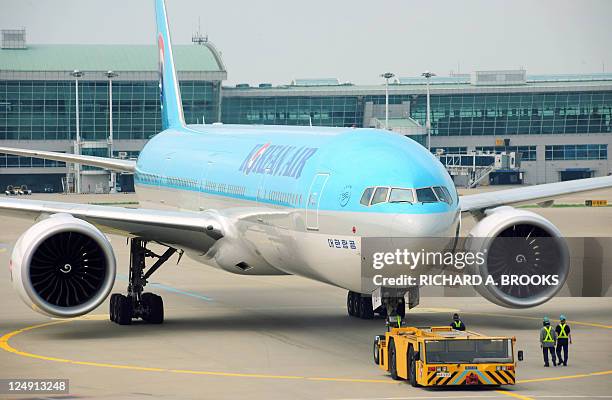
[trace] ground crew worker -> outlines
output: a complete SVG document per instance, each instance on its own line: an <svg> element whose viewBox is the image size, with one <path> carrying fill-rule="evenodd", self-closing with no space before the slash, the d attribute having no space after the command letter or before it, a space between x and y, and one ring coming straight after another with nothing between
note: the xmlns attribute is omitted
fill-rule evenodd
<svg viewBox="0 0 612 400"><path fill-rule="evenodd" d="M557 338L557 334L555 330L554 331L550 325L549 317L543 317L543 326L540 331L540 339L541 347L543 351L544 363L544 367L549 367L549 360L548 353L550 352L552 359L553 365L556 366L555 342Z"/></svg>
<svg viewBox="0 0 612 400"><path fill-rule="evenodd" d="M557 335L557 341L556 352L559 365L564 364L562 365L567 366L568 352L568 340L570 345L572 342L570 327L566 322L566 318L564 315L560 315L560 323L556 326L555 331ZM564 354L562 358L562 350Z"/></svg>
<svg viewBox="0 0 612 400"><path fill-rule="evenodd" d="M450 325L454 330L464 331L466 330L466 326L465 325L460 319L458 314L456 312L453 316L453 320Z"/></svg>
<svg viewBox="0 0 612 400"><path fill-rule="evenodd" d="M394 312L392 314L387 317L386 324L388 331L397 324L397 328L401 328L402 324L402 317Z"/></svg>

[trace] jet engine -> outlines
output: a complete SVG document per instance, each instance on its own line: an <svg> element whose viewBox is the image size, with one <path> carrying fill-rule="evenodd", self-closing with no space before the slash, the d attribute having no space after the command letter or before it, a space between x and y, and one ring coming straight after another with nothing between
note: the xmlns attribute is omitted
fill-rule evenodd
<svg viewBox="0 0 612 400"><path fill-rule="evenodd" d="M485 211L485 216L470 232L466 240L466 249L473 253L482 252L484 263L471 265L471 273L480 275L485 283L488 276L492 277L496 284L476 285L475 288L482 296L496 304L510 308L526 308L536 306L550 300L561 288L569 275L570 261L568 245L558 229L550 221L535 213L506 206Z"/></svg>
<svg viewBox="0 0 612 400"><path fill-rule="evenodd" d="M114 283L116 271L115 255L108 239L101 231L88 222L75 218L68 214L56 214L35 224L19 238L13 250L10 262L11 279L22 300L34 310L50 316L63 317L76 317L90 312L103 302L109 294Z"/></svg>

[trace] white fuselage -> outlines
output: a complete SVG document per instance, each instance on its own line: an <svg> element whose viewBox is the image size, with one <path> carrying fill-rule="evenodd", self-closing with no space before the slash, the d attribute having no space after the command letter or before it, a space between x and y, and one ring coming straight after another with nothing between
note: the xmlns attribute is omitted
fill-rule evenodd
<svg viewBox="0 0 612 400"><path fill-rule="evenodd" d="M272 210L268 216L264 213L256 217L242 218L241 211L258 205L250 201L198 192L143 185L136 185L140 205L147 208L199 211L211 209L228 212L227 217L232 219L232 211L237 213L235 221L237 234L231 248L239 259L245 248L252 250L246 257L250 257L249 269L244 270L230 263L219 263L215 257L195 251L186 251L192 258L206 265L224 269L231 273L255 275L280 275L289 274L302 276L357 292L361 290L362 280L361 237L455 237L460 223L460 214L458 210L445 213L429 214L402 214L325 211L315 210L319 229L308 229L306 225L307 210L266 205ZM338 242L339 246L329 244ZM277 214L272 211L283 211Z"/></svg>

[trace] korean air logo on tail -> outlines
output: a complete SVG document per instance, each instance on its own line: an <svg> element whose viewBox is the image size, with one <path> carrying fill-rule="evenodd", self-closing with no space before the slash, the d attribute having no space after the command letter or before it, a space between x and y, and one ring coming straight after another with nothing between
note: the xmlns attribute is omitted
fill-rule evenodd
<svg viewBox="0 0 612 400"><path fill-rule="evenodd" d="M269 143L255 145L242 163L239 170L246 175L253 173L258 174L266 174L270 175L291 177L295 179L299 178L306 164L313 155L317 152L318 148L303 147L299 147L288 145L274 145Z"/></svg>
<svg viewBox="0 0 612 400"><path fill-rule="evenodd" d="M160 100L162 110L164 106L163 101L163 94L164 66L165 59L164 54L164 42L163 38L160 33L158 36L158 46L159 58L158 56L159 63L158 67L159 75Z"/></svg>

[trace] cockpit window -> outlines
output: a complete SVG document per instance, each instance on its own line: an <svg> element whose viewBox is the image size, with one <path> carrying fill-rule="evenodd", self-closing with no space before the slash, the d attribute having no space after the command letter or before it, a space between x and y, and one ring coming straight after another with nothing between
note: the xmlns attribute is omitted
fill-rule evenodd
<svg viewBox="0 0 612 400"><path fill-rule="evenodd" d="M426 187L417 189L405 188L371 187L365 189L361 198L360 203L365 206L373 205L387 202L392 203L413 203L417 202L426 203L430 203L443 202L452 205L453 201L453 197L447 187L443 186L437 186L433 187Z"/></svg>
<svg viewBox="0 0 612 400"><path fill-rule="evenodd" d="M450 194L450 193L446 187L433 187L433 189L435 193L440 200L441 201L451 205L452 202L452 198Z"/></svg>
<svg viewBox="0 0 612 400"><path fill-rule="evenodd" d="M377 187L371 202L372 205L385 202L387 201L387 194L389 190L387 187Z"/></svg>
<svg viewBox="0 0 612 400"><path fill-rule="evenodd" d="M397 203L406 202L410 203L414 202L414 197L412 189L392 188L389 198L389 203Z"/></svg>
<svg viewBox="0 0 612 400"><path fill-rule="evenodd" d="M420 202L425 203L436 202L439 200L438 199L430 186L426 188L424 188L416 189L417 200Z"/></svg>
<svg viewBox="0 0 612 400"><path fill-rule="evenodd" d="M360 202L362 205L369 206L370 200L372 196L373 192L375 188L369 187L371 188L366 188L361 198Z"/></svg>

